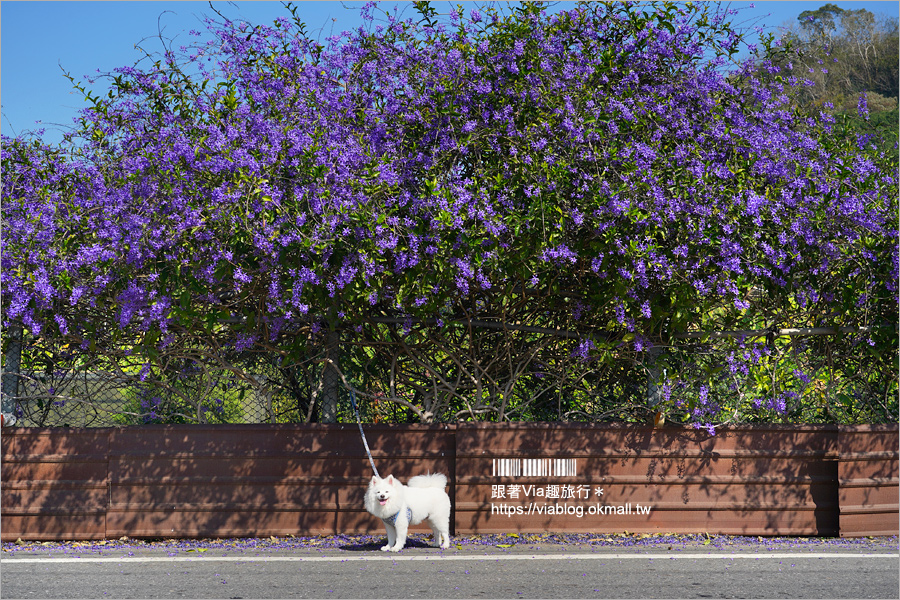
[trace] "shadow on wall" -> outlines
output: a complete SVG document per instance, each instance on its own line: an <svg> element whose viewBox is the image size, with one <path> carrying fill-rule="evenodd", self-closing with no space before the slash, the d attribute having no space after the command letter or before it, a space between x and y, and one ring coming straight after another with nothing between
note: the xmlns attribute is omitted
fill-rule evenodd
<svg viewBox="0 0 900 600"><path fill-rule="evenodd" d="M483 533L560 531L583 532L701 532L755 535L838 535L836 428L829 426L735 428L721 431L713 437L701 431L678 427L655 429L643 426L592 426L559 424L527 425L460 425L457 430L457 526L461 532ZM511 461L533 461L542 457L567 457L574 460L576 473L535 477L517 473L501 478L484 473L485 458ZM565 487L569 487L568 498L555 496ZM556 504L567 507L562 514Z"/></svg>
<svg viewBox="0 0 900 600"><path fill-rule="evenodd" d="M113 429L19 429L3 436L3 540L28 539L89 539L129 537L229 537L304 534L360 533L381 530L382 524L363 509L363 496L372 472L355 425L229 425L221 426L161 425ZM380 472L395 474L403 480L421 472L442 472L453 478L453 436L444 435L444 426L409 428L377 425L368 427L367 436Z"/></svg>
<svg viewBox="0 0 900 600"><path fill-rule="evenodd" d="M546 423L462 424L452 425L366 425L366 435L381 476L392 474L404 481L423 472L442 472L449 476L455 534L526 532L654 532L765 535L857 535L898 534L897 426L746 426L720 430L715 437L691 428ZM372 472L356 425L172 425L95 429L11 429L3 431L2 539L56 540L131 537L226 537L384 532L381 522L363 509L363 496Z"/></svg>

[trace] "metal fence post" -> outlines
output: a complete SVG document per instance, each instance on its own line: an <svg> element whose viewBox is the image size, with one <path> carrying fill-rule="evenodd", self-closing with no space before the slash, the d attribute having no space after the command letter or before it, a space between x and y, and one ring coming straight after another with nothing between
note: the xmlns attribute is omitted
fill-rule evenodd
<svg viewBox="0 0 900 600"><path fill-rule="evenodd" d="M21 327L7 327L5 331L9 343L3 357L2 376L2 391L0 391L0 408L3 414L3 424L12 425L15 421L16 400L18 396L22 343L21 338L22 332Z"/></svg>

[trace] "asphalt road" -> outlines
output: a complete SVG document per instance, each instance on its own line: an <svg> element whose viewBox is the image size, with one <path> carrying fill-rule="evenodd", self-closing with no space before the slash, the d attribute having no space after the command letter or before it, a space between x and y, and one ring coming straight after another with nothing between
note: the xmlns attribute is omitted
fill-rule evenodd
<svg viewBox="0 0 900 600"><path fill-rule="evenodd" d="M706 551L696 548L673 550L662 548L584 550L586 548L561 546L545 548L478 548L442 551L423 547L409 548L395 556L376 551L294 550L256 554L218 550L175 554L156 549L98 555L90 553L29 553L0 559L0 597L6 598L552 598L900 598L900 555L895 551L865 552L813 547L786 551Z"/></svg>

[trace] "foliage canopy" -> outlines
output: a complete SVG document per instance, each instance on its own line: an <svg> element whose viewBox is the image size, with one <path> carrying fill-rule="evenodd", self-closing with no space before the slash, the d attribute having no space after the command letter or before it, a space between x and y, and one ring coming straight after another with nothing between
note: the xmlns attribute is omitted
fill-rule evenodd
<svg viewBox="0 0 900 600"><path fill-rule="evenodd" d="M416 3L417 18L405 20L367 4L369 26L318 42L309 37L296 8L270 26L209 20L210 41L112 72L107 96L89 96L79 129L57 148L22 139L2 139L4 323L21 322L32 336L59 339L121 361L136 356L142 380L164 378L171 365L198 364L232 371L251 385L263 385L242 362L254 355L275 365L279 390L297 390L292 380L322 349L325 331L341 334L344 381L369 398L385 397L417 419L639 419L656 410L698 425L759 419L896 420L897 155L854 133L826 111L807 111L790 102L792 91L809 83L777 59L784 50L769 40L752 61L735 61L744 39L724 14L705 4L584 3L571 11L548 15L539 3L438 14L428 3ZM828 344L763 336L782 327L843 327L847 333ZM756 331L735 338L704 335L704 331ZM799 369L804 352L822 355Z"/></svg>

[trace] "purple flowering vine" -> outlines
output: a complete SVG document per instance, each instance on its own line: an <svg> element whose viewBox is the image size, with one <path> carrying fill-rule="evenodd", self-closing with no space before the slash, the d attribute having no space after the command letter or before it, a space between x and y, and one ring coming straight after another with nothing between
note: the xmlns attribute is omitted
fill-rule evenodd
<svg viewBox="0 0 900 600"><path fill-rule="evenodd" d="M416 324L440 323L421 342L459 348L475 339L453 338L450 322L484 323L513 337L522 357L538 356L550 343L522 337L523 328L561 332L577 323L578 343L545 359L541 374L604 355L607 378L634 368L652 345L677 346L675 334L714 330L761 330L775 318L783 326L878 328L897 324L897 159L834 134L827 112L804 113L786 93L800 82L761 52L744 62L730 62L744 42L729 13L698 5L587 3L550 15L538 3L508 14L488 7L441 19L431 7L419 6L422 18L402 20L390 11L376 28L377 4L363 7L371 26L314 41L296 14L267 26L207 20L207 40L165 55L152 67L124 67L109 74L110 95L89 98L78 128L57 148L24 138L3 138L3 319L38 334L102 346L129 343L148 352L199 345L220 363L248 351L277 351L296 358L310 353L318 328L344 331L362 347L393 318ZM510 374L484 378L497 392L460 390L478 377L459 359L459 374L422 372L417 395L446 384L441 396L476 404L458 414L510 417L514 387L528 407L528 393L514 386L529 369L512 361ZM730 413L728 384L705 375L702 386L667 387L667 402L693 423L710 423ZM754 388L754 358L734 342L713 370ZM597 369L560 382L557 393L589 406L604 385ZM767 397L751 392L745 406L782 412L800 387L814 385L807 375ZM880 351L896 352L896 339L876 333Z"/></svg>

